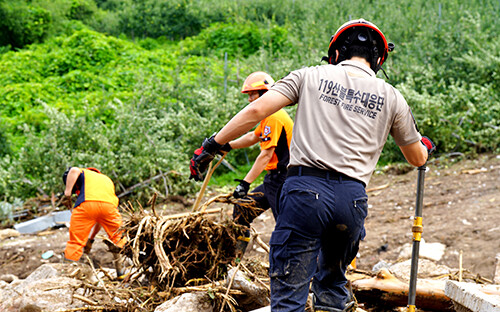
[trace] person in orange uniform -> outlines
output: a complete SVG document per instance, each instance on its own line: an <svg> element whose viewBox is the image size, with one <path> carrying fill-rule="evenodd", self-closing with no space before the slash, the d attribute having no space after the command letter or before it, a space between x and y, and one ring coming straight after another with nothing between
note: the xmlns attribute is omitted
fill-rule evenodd
<svg viewBox="0 0 500 312"><path fill-rule="evenodd" d="M277 194L286 177L289 158L289 148L292 136L293 122L285 109L281 109L260 121L255 130L247 133L225 145L222 150L227 152L233 149L245 148L259 143L261 150L252 167L242 180L235 180L240 182L233 192L234 198L252 197L257 203L257 209L246 209L236 204L233 211L233 221L249 228L250 223L259 215L271 207L273 215L277 216L276 208ZM252 103L268 91L274 83L273 77L264 72L258 71L249 75L244 82L241 92L248 95L248 102ZM250 232L248 228L243 236L238 237L237 253L240 257L245 251L250 239ZM247 195L251 184L264 170L268 171L262 184L253 189L251 193L259 193L264 195Z"/></svg>
<svg viewBox="0 0 500 312"><path fill-rule="evenodd" d="M84 169L76 167L70 167L63 173L63 181L65 185L64 198L63 204L72 210L72 214L70 222L69 237L65 250L65 258L74 261L79 261L84 251L89 254L95 237L102 227L106 232L110 239L116 246L122 248L126 241L119 229L122 224L122 218L117 208L119 201L115 193L115 187L113 181L97 169L93 168L88 168ZM120 265L118 263L118 255L114 254L118 277L123 276ZM73 208L71 202L71 194L77 193L76 201Z"/></svg>

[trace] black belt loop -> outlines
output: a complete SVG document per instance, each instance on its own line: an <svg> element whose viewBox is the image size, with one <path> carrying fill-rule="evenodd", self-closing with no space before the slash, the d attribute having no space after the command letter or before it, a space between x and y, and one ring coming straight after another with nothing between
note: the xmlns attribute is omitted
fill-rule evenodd
<svg viewBox="0 0 500 312"><path fill-rule="evenodd" d="M302 166L301 166L297 169L299 169L298 172L298 176L302 176Z"/></svg>

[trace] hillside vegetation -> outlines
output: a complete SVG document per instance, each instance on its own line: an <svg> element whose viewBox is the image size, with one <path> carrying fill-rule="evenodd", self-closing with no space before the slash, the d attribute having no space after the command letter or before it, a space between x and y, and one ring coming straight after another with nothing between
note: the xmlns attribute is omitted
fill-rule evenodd
<svg viewBox="0 0 500 312"><path fill-rule="evenodd" d="M362 17L375 23L396 46L384 66L390 82L402 92L410 105L422 133L432 138L438 145L437 157L455 152L468 154L500 151L500 21L500 2L494 0L444 1L404 0L367 1L285 0L270 1L208 0L0 0L0 171L0 200L10 201L62 191L61 173L70 165L98 167L115 181L118 194L149 178L161 176L146 187L136 188L132 194L136 198L148 198L154 190L163 195L193 193L197 187L188 177L188 160L203 138L218 130L248 102L239 90L244 79L252 71L265 70L277 79L300 67L320 64L321 57L326 54L330 37L342 23L350 19ZM383 164L402 161L402 155L390 138L381 158ZM227 159L233 165L244 165L258 150L231 152ZM294 107L288 109L293 116Z"/></svg>

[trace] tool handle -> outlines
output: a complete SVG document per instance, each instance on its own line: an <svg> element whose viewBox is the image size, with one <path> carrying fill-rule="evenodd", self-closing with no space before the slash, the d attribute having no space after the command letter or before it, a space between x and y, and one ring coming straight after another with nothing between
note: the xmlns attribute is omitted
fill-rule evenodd
<svg viewBox="0 0 500 312"><path fill-rule="evenodd" d="M407 312L415 312L416 291L418 270L418 266L420 243L423 230L422 221L422 213L424 190L424 183L426 168L425 164L422 166L418 167L417 187L416 202L415 214L414 223L412 227L413 236L412 257L411 262L410 279L409 286L408 301Z"/></svg>
<svg viewBox="0 0 500 312"><path fill-rule="evenodd" d="M213 173L215 170L220 164L226 155L228 153L223 153L220 159L219 160L213 168L212 167L212 161L209 165L209 167L201 188L197 198L193 206L193 212L197 211L200 204L202 198L205 192L207 186Z"/></svg>

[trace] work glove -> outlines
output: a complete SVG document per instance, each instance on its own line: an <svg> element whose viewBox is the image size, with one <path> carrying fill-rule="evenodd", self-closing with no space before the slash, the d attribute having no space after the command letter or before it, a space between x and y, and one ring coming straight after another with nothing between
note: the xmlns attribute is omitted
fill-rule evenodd
<svg viewBox="0 0 500 312"><path fill-rule="evenodd" d="M231 151L232 149L231 145L228 143L225 144L220 148L219 153L220 154L224 153L223 152L227 153Z"/></svg>
<svg viewBox="0 0 500 312"><path fill-rule="evenodd" d="M423 136L421 140L421 143L426 147L428 152L428 156L429 156L436 150L436 146L428 137L424 136Z"/></svg>
<svg viewBox="0 0 500 312"><path fill-rule="evenodd" d="M194 179L196 181L203 181L203 174L206 170L218 151L223 147L214 140L215 134L212 137L205 139L201 147L194 151L194 155L190 162L190 179Z"/></svg>
<svg viewBox="0 0 500 312"><path fill-rule="evenodd" d="M240 183L235 189L233 193L233 197L236 198L241 198L246 196L248 192L250 187L250 183L249 183L244 180L235 179L235 181L241 182Z"/></svg>
<svg viewBox="0 0 500 312"><path fill-rule="evenodd" d="M63 198L61 202L66 208L70 209L74 208L73 207L71 196L69 196L63 195Z"/></svg>
<svg viewBox="0 0 500 312"><path fill-rule="evenodd" d="M86 245L84 247L84 253L89 254L92 248L92 245L94 241L94 239L88 239Z"/></svg>

